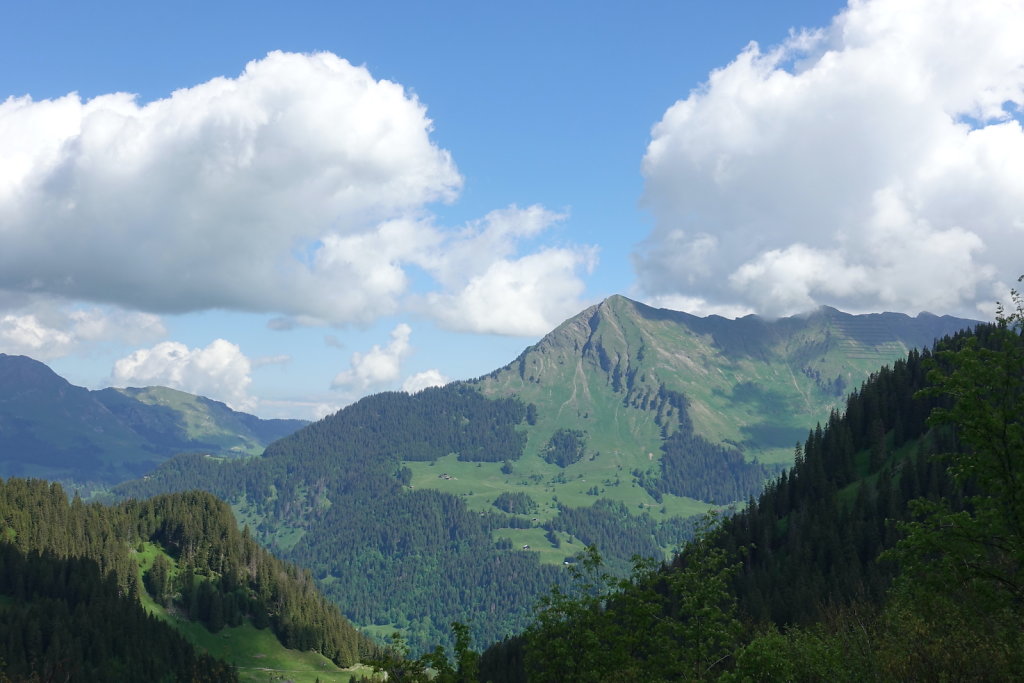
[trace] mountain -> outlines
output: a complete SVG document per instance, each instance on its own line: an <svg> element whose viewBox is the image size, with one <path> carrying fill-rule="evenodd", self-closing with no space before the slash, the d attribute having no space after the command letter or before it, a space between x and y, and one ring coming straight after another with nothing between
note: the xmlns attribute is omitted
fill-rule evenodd
<svg viewBox="0 0 1024 683"><path fill-rule="evenodd" d="M480 661L481 680L506 683L568 680L1008 680L1020 672L1024 542L1022 500L1024 437L1024 302L1015 294L1016 311L989 325L939 341L935 351L915 352L874 374L823 427L816 428L799 447L795 467L771 482L759 498L688 545L669 567L638 569L628 583L602 579L600 559L591 556L574 591L552 593L526 634L495 644Z"/></svg>
<svg viewBox="0 0 1024 683"><path fill-rule="evenodd" d="M487 396L515 396L537 406L538 420L526 452L537 452L558 427L585 430L593 450L621 453L632 464L631 453L657 452L667 429L657 421L658 392L674 392L684 395L694 432L716 444L726 444L761 462L790 462L794 443L805 438L807 431L841 405L847 393L883 365L904 357L911 348L927 348L938 338L978 324L974 321L924 313L916 317L893 313L850 315L826 306L806 315L771 320L752 315L733 320L717 316L701 317L649 306L615 295L569 319L509 365L479 380L479 388Z"/></svg>
<svg viewBox="0 0 1024 683"><path fill-rule="evenodd" d="M970 321L924 315L913 318L896 314L850 316L831 309L782 320L702 318L651 308L616 296L564 323L509 365L482 378L416 393L384 393L368 397L269 446L262 458L224 462L188 455L164 463L145 480L119 486L115 492L128 498L201 487L225 499L261 542L312 572L327 595L345 607L347 616L358 624L403 629L414 648L445 641L451 620L467 623L484 643L525 627L537 596L554 582L565 582L565 563L586 544L597 544L615 573L628 573L632 555L664 557L692 532L692 518L710 508L757 495L767 478L792 456L792 446L839 404L839 392L856 385L914 344L929 344L935 335L972 325Z"/></svg>
<svg viewBox="0 0 1024 683"><path fill-rule="evenodd" d="M220 402L167 388L89 390L69 384L46 365L27 357L0 354L0 475L16 475L87 481L115 482L143 474L178 452L199 451L214 455L233 457L259 454L267 443L294 431L307 423L299 420L264 420L232 410Z"/></svg>

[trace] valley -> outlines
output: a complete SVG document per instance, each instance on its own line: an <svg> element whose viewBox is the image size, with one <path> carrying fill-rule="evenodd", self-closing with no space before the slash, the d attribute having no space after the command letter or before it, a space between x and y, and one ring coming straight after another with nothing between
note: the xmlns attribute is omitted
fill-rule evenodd
<svg viewBox="0 0 1024 683"><path fill-rule="evenodd" d="M415 655L439 643L451 648L449 623L464 623L480 648L530 627L537 599L554 585L568 591L580 554L591 547L614 577L629 577L634 555L670 562L685 545L703 514L721 510L737 512L792 461L793 449L809 460L811 446L796 435L834 434L843 390L876 380L880 368L929 343L928 339L969 326L970 321L930 316L849 316L830 309L778 321L705 319L650 308L616 296L564 323L508 365L478 379L410 394L379 393L271 443L260 456L238 458L192 453L169 458L144 477L114 485L112 495L130 501L201 488L230 503L235 525L278 555L308 571L308 577L351 621L379 635L397 630ZM279 651L248 621L202 626L176 618L142 589L142 601L151 614L176 627L202 649L239 665L239 673L261 670L255 653L283 670L297 661L341 677L347 672ZM205 423L207 442L214 442L199 399L164 389L123 391L124 398L178 412L184 434ZM182 571L171 552L151 543L138 564L143 578L161 556L176 576ZM862 475L876 476L859 458ZM240 653L226 643L247 643Z"/></svg>
<svg viewBox="0 0 1024 683"><path fill-rule="evenodd" d="M374 394L269 446L261 458L224 462L188 455L165 462L146 478L115 487L117 496L141 497L201 487L229 501L257 539L283 557L310 569L322 588L358 624L400 629L415 650L446 642L450 621L466 623L481 642L493 642L525 626L540 590L565 579L565 562L586 545L597 545L614 573L627 575L634 555L666 559L690 537L695 517L711 509L742 505L791 459L794 445L841 403L837 387L857 386L878 368L936 337L971 325L964 319L896 315L849 316L827 308L807 316L776 320L701 318L650 308L617 296L568 320L510 364L476 380L427 389L415 394ZM494 507L499 495L523 495L528 512L507 512ZM387 593L386 604L369 597ZM725 432L723 424L745 425Z"/></svg>

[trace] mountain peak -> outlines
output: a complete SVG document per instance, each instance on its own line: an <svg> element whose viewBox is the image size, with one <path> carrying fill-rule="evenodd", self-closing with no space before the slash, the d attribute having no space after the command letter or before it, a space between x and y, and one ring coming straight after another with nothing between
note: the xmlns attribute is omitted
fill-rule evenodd
<svg viewBox="0 0 1024 683"><path fill-rule="evenodd" d="M55 373L45 364L26 356L0 353L0 387L3 391L3 398L9 400L25 391L51 390L71 386L67 381Z"/></svg>
<svg viewBox="0 0 1024 683"><path fill-rule="evenodd" d="M935 339L975 325L974 321L921 315L914 318L900 313L848 314L826 305L803 315L774 319L751 315L733 320L714 315L700 317L684 312L655 308L615 294L571 317L505 367L479 380L482 391L491 396L518 395L523 401L556 407L550 425L568 425L595 434L608 434L603 451L658 450L659 431L672 430L661 414L656 425L646 413L654 398L668 391L687 397L694 429L715 443L734 445L750 455L777 461L790 457L792 444L839 405L845 394L879 368L906 355L911 348L930 347Z"/></svg>

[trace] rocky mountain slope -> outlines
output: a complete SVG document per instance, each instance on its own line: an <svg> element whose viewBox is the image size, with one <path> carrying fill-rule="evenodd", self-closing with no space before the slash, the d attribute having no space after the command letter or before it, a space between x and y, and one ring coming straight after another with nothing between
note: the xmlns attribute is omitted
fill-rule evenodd
<svg viewBox="0 0 1024 683"><path fill-rule="evenodd" d="M976 321L923 313L916 317L893 313L850 315L826 306L806 315L770 320L751 315L733 321L716 316L702 318L680 312L658 309L615 295L569 319L509 365L479 381L480 390L487 396L514 396L537 406L537 428L532 431L528 452L539 450L556 429L569 427L586 431L595 451L657 455L661 438L676 428L673 419L666 428L656 422L659 391L677 392L685 396L694 431L714 443L727 444L762 462L789 462L794 444L845 400L845 395L883 365L904 357L910 349L930 346L935 339L975 325Z"/></svg>

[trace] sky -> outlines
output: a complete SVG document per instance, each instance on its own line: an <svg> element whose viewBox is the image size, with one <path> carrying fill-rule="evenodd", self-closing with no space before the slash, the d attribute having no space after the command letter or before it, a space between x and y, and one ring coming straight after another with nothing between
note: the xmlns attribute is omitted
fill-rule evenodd
<svg viewBox="0 0 1024 683"><path fill-rule="evenodd" d="M851 312L893 311L989 318L1024 269L1024 3L1014 0L933 0L654 2L413 2L79 3L8 3L0 33L0 352L36 357L75 384L88 387L165 385L214 398L262 417L319 418L369 393L429 386L479 376L504 365L561 322L613 293L699 315L792 315L826 304Z"/></svg>

